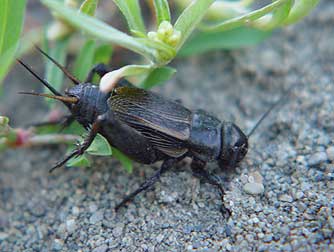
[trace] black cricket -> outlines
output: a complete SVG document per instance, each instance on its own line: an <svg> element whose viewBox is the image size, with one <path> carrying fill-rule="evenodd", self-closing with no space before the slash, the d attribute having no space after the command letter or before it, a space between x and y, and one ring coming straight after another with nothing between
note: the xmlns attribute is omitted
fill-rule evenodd
<svg viewBox="0 0 334 252"><path fill-rule="evenodd" d="M245 156L248 150L248 139L261 122L281 100L272 105L256 124L249 134L245 135L238 126L231 122L222 122L214 116L202 110L193 111L186 108L179 102L167 99L153 92L137 88L125 80L119 82L117 87L111 93L102 93L97 86L91 83L95 73L101 77L109 71L105 65L99 64L91 70L85 82L81 82L73 76L61 65L43 51L37 47L39 51L60 68L68 78L76 85L65 91L65 96L57 91L45 80L40 77L29 67L20 60L17 61L47 87L54 95L31 92L22 92L20 93L47 97L59 100L72 112L61 123L66 126L76 119L90 133L78 147L62 160L53 166L50 171L62 166L71 158L82 155L92 142L98 133L105 137L110 144L122 152L131 159L143 164L152 164L158 161L162 161L161 167L136 190L127 196L114 208L117 210L133 199L136 195L150 187L157 182L162 174L169 170L178 162L186 157L192 158L191 167L193 174L206 182L218 187L224 202L224 190L218 178L208 172L205 168L207 162L217 161L221 168L234 168ZM223 206L223 210L230 211Z"/></svg>

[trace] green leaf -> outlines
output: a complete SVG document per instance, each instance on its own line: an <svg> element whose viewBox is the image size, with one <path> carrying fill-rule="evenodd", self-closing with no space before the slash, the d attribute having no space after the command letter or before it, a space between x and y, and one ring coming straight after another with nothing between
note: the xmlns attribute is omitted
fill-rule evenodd
<svg viewBox="0 0 334 252"><path fill-rule="evenodd" d="M293 2L295 3L290 11L288 18L284 21L284 25L288 25L294 23L298 21L307 15L308 15L311 10L318 4L320 0L298 0Z"/></svg>
<svg viewBox="0 0 334 252"><path fill-rule="evenodd" d="M140 35L140 33L145 34L146 32L142 16L140 7L139 2L138 0L113 0L121 11L124 16L126 19L130 30L135 34L139 32Z"/></svg>
<svg viewBox="0 0 334 252"><path fill-rule="evenodd" d="M76 76L79 80L84 81L87 76L93 65L93 60L94 62L96 44L94 40L87 40L83 47L81 49L78 56L77 57L74 64L74 71L73 69L74 76Z"/></svg>
<svg viewBox="0 0 334 252"><path fill-rule="evenodd" d="M112 155L112 151L111 147L108 142L104 137L99 134L98 134L86 152L90 154L90 155L107 156L108 156Z"/></svg>
<svg viewBox="0 0 334 252"><path fill-rule="evenodd" d="M280 25L288 16L293 3L293 0L288 0L287 2L278 8L274 10L270 16L269 17L265 16L257 20L253 21L253 26L259 29L266 30L272 30Z"/></svg>
<svg viewBox="0 0 334 252"><path fill-rule="evenodd" d="M131 160L125 155L117 149L113 147L112 148L113 156L120 161L122 165L128 173L132 173L133 169L133 161Z"/></svg>
<svg viewBox="0 0 334 252"><path fill-rule="evenodd" d="M169 21L170 23L171 19L169 5L167 0L154 0L154 5L156 17L157 23L157 27L159 26L162 21Z"/></svg>
<svg viewBox="0 0 334 252"><path fill-rule="evenodd" d="M109 44L104 44L99 46L98 46L95 51L94 59L93 60L93 65L100 63L108 64L110 61L112 56L113 50L112 46Z"/></svg>
<svg viewBox="0 0 334 252"><path fill-rule="evenodd" d="M139 86L145 89L150 89L155 86L162 84L173 76L176 71L177 70L171 67L158 67L160 68L156 68L148 74L148 75L145 79Z"/></svg>
<svg viewBox="0 0 334 252"><path fill-rule="evenodd" d="M197 26L198 24L202 19L206 12L210 6L214 1L215 0L196 0L191 3L181 14L177 20L173 28L181 32L181 39L178 45L177 50L180 49L183 44Z"/></svg>
<svg viewBox="0 0 334 252"><path fill-rule="evenodd" d="M90 160L89 160L85 154L82 155L77 157L71 158L68 162L67 160L66 166L69 167L89 167L91 164Z"/></svg>
<svg viewBox="0 0 334 252"><path fill-rule="evenodd" d="M95 14L96 9L98 4L98 0L85 0L81 5L79 11L90 16L94 16Z"/></svg>
<svg viewBox="0 0 334 252"><path fill-rule="evenodd" d="M48 81L56 90L60 90L63 84L64 79L64 75L62 71L53 63L49 60L44 57L45 59L46 68L45 77ZM48 50L47 51L48 54L58 62L63 65L65 64L66 57L67 53L67 49L69 42L69 38L66 38L55 42L55 46L54 46ZM48 104L54 104L56 101L52 99L47 99ZM46 89L45 89L48 93L50 91Z"/></svg>
<svg viewBox="0 0 334 252"><path fill-rule="evenodd" d="M142 55L146 57L151 60L154 60L156 57L156 50L148 47L138 41L137 39L122 32L105 23L87 15L78 12L74 9L69 8L65 6L57 1L53 0L41 0L44 4L57 13L57 15L64 19L68 23L77 28L103 41L110 42L115 44L126 48Z"/></svg>
<svg viewBox="0 0 334 252"><path fill-rule="evenodd" d="M254 45L259 43L271 35L271 31L263 31L252 28L241 27L229 31L210 33L201 32L196 34L190 38L188 42L182 47L177 56L180 57L185 57L189 56L203 53L209 51L223 49L234 49L246 47Z"/></svg>
<svg viewBox="0 0 334 252"><path fill-rule="evenodd" d="M16 1L10 0L1 0L0 6L0 69L0 83L1 83L8 71L10 66L13 62L15 57L15 53L17 49L19 42L20 34L22 29L24 17L26 2L25 0Z"/></svg>

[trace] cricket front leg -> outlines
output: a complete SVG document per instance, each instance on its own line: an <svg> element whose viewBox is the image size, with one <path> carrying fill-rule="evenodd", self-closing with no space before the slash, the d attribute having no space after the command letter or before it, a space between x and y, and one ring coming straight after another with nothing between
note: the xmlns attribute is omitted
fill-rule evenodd
<svg viewBox="0 0 334 252"><path fill-rule="evenodd" d="M230 214L231 216L231 211L227 208L225 207L224 202L225 191L218 177L209 173L205 168L206 164L206 162L196 158L194 158L191 164L191 168L194 176L204 180L205 182L215 186L218 188L221 194L222 202L222 212L225 217L229 218Z"/></svg>
<svg viewBox="0 0 334 252"><path fill-rule="evenodd" d="M99 116L95 122L93 124L89 132L88 136L84 139L83 143L78 145L78 147L74 150L61 161L60 161L53 166L49 171L50 173L54 171L56 169L62 166L69 160L74 157L82 155L89 147L95 138L99 131L102 123L105 117L104 115L100 116Z"/></svg>

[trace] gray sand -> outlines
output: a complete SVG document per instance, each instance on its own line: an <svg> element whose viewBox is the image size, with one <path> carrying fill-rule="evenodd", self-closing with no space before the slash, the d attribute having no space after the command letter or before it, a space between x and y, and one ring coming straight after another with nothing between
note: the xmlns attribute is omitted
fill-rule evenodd
<svg viewBox="0 0 334 252"><path fill-rule="evenodd" d="M220 210L221 203L217 189L201 182L191 176L188 161L182 162L172 171L163 176L153 189L139 196L132 204L115 215L113 208L125 194L132 191L157 168L158 164L151 167L136 164L133 174L127 174L117 161L109 158L95 158L92 169L70 168L60 169L50 176L47 169L64 154L66 147L11 150L0 154L0 251L11 251L191 251L334 251L333 239L334 221L333 215L334 201L334 111L334 1L322 1L314 12L302 22L294 26L275 32L271 38L256 47L232 52L216 52L186 60L178 60L173 63L178 70L177 75L168 84L157 90L170 98L180 98L187 107L202 108L215 114L222 119L234 121L247 132L271 103L278 99L283 90L297 84L290 97L279 110L275 110L251 138L249 154L235 171L220 171L216 164L209 164L209 169L221 177L227 192L225 205L231 209L232 215L228 221L224 220ZM29 90L36 87L36 81L20 68L15 67L8 78L5 88L7 95L1 102L1 113L9 114L16 126L39 120L46 114L47 108L39 106L42 101L16 95L17 90ZM30 65L41 66L40 56L26 59Z"/></svg>

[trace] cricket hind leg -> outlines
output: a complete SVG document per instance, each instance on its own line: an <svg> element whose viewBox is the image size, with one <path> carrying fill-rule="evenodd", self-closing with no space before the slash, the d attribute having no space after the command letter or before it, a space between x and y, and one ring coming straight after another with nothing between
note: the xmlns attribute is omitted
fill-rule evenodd
<svg viewBox="0 0 334 252"><path fill-rule="evenodd" d="M215 186L219 189L221 196L222 201L222 205L221 210L224 217L229 218L231 214L231 210L225 207L224 202L225 204L224 195L225 197L225 192L220 180L217 176L210 174L205 168L206 164L207 163L197 158L192 159L191 168L194 176L198 178L203 179L205 182Z"/></svg>
<svg viewBox="0 0 334 252"><path fill-rule="evenodd" d="M90 71L85 81L85 83L89 83L93 81L92 80L94 76L95 73L102 77L107 73L113 70L103 63L98 63L100 64L95 65Z"/></svg>
<svg viewBox="0 0 334 252"><path fill-rule="evenodd" d="M160 168L154 174L154 175L147 179L144 183L140 185L140 187L133 192L128 195L115 207L115 211L117 211L127 203L130 202L140 193L147 190L157 182L162 174L171 169L176 163L182 159L183 158L171 158L164 161L163 162Z"/></svg>

